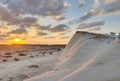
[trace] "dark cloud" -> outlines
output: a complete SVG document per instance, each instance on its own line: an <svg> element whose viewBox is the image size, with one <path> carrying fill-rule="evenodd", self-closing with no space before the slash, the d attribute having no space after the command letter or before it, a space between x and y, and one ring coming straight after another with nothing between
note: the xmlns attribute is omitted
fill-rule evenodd
<svg viewBox="0 0 120 81"><path fill-rule="evenodd" d="M120 0L116 0L107 4L106 5L105 10L104 8L103 14L116 13L117 11L120 15Z"/></svg>
<svg viewBox="0 0 120 81"><path fill-rule="evenodd" d="M93 10L86 12L85 15L84 15L81 17L80 18L78 21L78 23L82 22L88 19L98 15L101 11L100 9L93 9Z"/></svg>
<svg viewBox="0 0 120 81"><path fill-rule="evenodd" d="M79 0L79 8L81 8L85 6L85 0Z"/></svg>
<svg viewBox="0 0 120 81"><path fill-rule="evenodd" d="M120 0L116 0L114 1L110 1L110 3L106 3L105 6L105 8L104 9L96 8L93 9L89 11L85 12L85 14L79 18L78 23L80 23L87 20L91 18L99 15L102 16L109 14L112 14L110 13L115 14L120 14ZM99 0L95 0L97 4L95 5L100 5L99 2ZM97 3L97 1L98 1L98 2ZM108 2L109 2L109 1L108 0Z"/></svg>
<svg viewBox="0 0 120 81"><path fill-rule="evenodd" d="M22 15L27 14L33 15L44 16L56 16L60 15L64 13L64 9L68 6L64 5L66 1L64 0L1 0L1 3L7 6L7 8L13 12L15 14L19 15L20 14L24 14Z"/></svg>
<svg viewBox="0 0 120 81"><path fill-rule="evenodd" d="M22 25L31 26L33 24L37 24L37 18L30 16L23 17L14 15L11 11L4 7L0 7L0 20L7 23L9 25Z"/></svg>
<svg viewBox="0 0 120 81"><path fill-rule="evenodd" d="M0 34L0 40L3 40L7 38L8 36L9 38L9 34Z"/></svg>
<svg viewBox="0 0 120 81"><path fill-rule="evenodd" d="M66 20L67 19L63 16L59 17L61 18L57 18L58 21Z"/></svg>
<svg viewBox="0 0 120 81"><path fill-rule="evenodd" d="M54 36L48 36L50 37L45 37L45 39L54 39L56 37Z"/></svg>
<svg viewBox="0 0 120 81"><path fill-rule="evenodd" d="M6 22L11 22L13 19L13 15L12 14L7 8L3 7L0 6L0 20Z"/></svg>
<svg viewBox="0 0 120 81"><path fill-rule="evenodd" d="M83 23L79 25L78 29L83 29L92 28L95 27L93 28L100 26L102 26L106 23L103 21L96 21L98 22L87 23Z"/></svg>
<svg viewBox="0 0 120 81"><path fill-rule="evenodd" d="M41 25L37 28L40 30L45 30L53 33L58 32L62 32L66 31L70 29L69 26L68 26L64 24L60 24L58 25L53 27L52 25L42 26Z"/></svg>
<svg viewBox="0 0 120 81"><path fill-rule="evenodd" d="M68 26L64 24L59 24L61 25L58 25L54 27L49 29L51 32L62 32L67 30L68 29L70 28Z"/></svg>
<svg viewBox="0 0 120 81"><path fill-rule="evenodd" d="M65 32L58 34L62 36L68 34Z"/></svg>
<svg viewBox="0 0 120 81"><path fill-rule="evenodd" d="M46 26L40 25L38 25L37 28L39 30L47 30L51 29L52 25L50 24Z"/></svg>
<svg viewBox="0 0 120 81"><path fill-rule="evenodd" d="M49 34L45 32L41 32L41 31L37 33L37 35L41 36L45 36Z"/></svg>
<svg viewBox="0 0 120 81"><path fill-rule="evenodd" d="M12 31L7 33L8 34L28 34L28 31L23 27L13 30Z"/></svg>

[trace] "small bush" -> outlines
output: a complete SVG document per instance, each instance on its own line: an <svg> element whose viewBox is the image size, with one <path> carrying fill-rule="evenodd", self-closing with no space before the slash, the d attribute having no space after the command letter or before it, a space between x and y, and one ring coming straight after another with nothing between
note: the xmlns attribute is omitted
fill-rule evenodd
<svg viewBox="0 0 120 81"><path fill-rule="evenodd" d="M58 47L57 51L61 51L60 47L59 49Z"/></svg>
<svg viewBox="0 0 120 81"><path fill-rule="evenodd" d="M7 59L3 59L3 62L7 62Z"/></svg>
<svg viewBox="0 0 120 81"><path fill-rule="evenodd" d="M18 58L14 58L15 61L19 61L19 59Z"/></svg>
<svg viewBox="0 0 120 81"><path fill-rule="evenodd" d="M26 56L26 54L21 54L23 53L19 54L19 56Z"/></svg>
<svg viewBox="0 0 120 81"><path fill-rule="evenodd" d="M0 78L0 81L2 81L2 78Z"/></svg>
<svg viewBox="0 0 120 81"><path fill-rule="evenodd" d="M37 65L31 65L27 67L31 68L39 68L39 66Z"/></svg>
<svg viewBox="0 0 120 81"><path fill-rule="evenodd" d="M52 55L54 53L51 52L48 54Z"/></svg>
<svg viewBox="0 0 120 81"><path fill-rule="evenodd" d="M31 55L30 57L32 58L35 57Z"/></svg>
<svg viewBox="0 0 120 81"><path fill-rule="evenodd" d="M41 56L44 56L45 54L46 53L42 53Z"/></svg>
<svg viewBox="0 0 120 81"><path fill-rule="evenodd" d="M13 53L8 52L3 55L11 55Z"/></svg>
<svg viewBox="0 0 120 81"><path fill-rule="evenodd" d="M11 58L13 56L9 55L7 55L2 57L6 58Z"/></svg>

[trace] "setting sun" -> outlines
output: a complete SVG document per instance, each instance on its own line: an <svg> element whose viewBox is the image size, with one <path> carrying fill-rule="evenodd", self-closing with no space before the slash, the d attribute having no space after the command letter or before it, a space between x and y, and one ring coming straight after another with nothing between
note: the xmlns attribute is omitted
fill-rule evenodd
<svg viewBox="0 0 120 81"><path fill-rule="evenodd" d="M12 40L11 43L12 44L23 44L25 42L20 38L16 38Z"/></svg>

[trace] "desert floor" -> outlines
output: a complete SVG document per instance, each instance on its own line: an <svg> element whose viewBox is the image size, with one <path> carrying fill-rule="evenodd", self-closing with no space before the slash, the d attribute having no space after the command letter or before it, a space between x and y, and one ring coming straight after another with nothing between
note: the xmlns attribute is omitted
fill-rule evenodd
<svg viewBox="0 0 120 81"><path fill-rule="evenodd" d="M28 78L41 74L47 71L52 70L52 69L57 61L63 50L65 46L47 46L41 45L43 46L37 45L17 45L7 46L3 45L1 46L0 47L0 81L22 81L27 78Z"/></svg>

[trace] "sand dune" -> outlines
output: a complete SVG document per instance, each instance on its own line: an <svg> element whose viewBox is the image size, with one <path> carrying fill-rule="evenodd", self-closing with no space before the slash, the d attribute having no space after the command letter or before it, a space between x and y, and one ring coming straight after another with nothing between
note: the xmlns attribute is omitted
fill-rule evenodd
<svg viewBox="0 0 120 81"><path fill-rule="evenodd" d="M119 56L120 58L119 52L120 54L120 45L118 42L117 43L113 37L97 34L90 33L84 32L76 32L76 33L73 37L62 54L58 62L57 62L55 67L54 70L51 71L43 74L39 76L34 77L30 79L24 80L27 81L120 81L119 77L120 75L120 71L119 67L120 63Z"/></svg>

